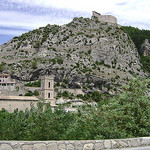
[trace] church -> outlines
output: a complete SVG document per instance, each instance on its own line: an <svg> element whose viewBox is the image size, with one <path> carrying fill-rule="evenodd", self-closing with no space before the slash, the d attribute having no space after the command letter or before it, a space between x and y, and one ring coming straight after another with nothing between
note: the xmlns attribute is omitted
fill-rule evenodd
<svg viewBox="0 0 150 150"><path fill-rule="evenodd" d="M37 97L33 96L20 96L2 95L1 92L2 90L6 90L10 91L15 90L16 86L16 82L11 80L11 78L9 74L1 74L0 77L0 110L4 109L3 108L9 111L9 112L13 112L15 109L20 110L26 111L25 110L26 108L30 109L31 107L31 102L35 107L36 105L36 104L39 100L43 100L46 102L44 103L49 103L50 101L51 107L55 107L54 90L54 77L53 75L49 76L46 75L41 77L41 86L39 92L40 90L40 96Z"/></svg>

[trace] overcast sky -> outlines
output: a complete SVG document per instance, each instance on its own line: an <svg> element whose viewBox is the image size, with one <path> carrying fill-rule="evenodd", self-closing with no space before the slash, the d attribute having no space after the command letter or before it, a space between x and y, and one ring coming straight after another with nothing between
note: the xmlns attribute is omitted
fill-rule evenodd
<svg viewBox="0 0 150 150"><path fill-rule="evenodd" d="M94 10L104 15L109 14L114 16L118 19L118 24L137 27L141 29L146 29L150 30L150 16L149 18L150 10L150 0L0 0L0 44L7 42L10 39L15 36L21 35L21 34L34 29L44 26L48 24L56 24L61 25L69 23L74 17L87 17L91 18L92 12Z"/></svg>

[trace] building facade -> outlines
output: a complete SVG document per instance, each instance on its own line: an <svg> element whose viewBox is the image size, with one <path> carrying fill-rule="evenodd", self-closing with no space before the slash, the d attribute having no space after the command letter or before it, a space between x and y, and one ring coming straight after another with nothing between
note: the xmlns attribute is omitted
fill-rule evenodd
<svg viewBox="0 0 150 150"><path fill-rule="evenodd" d="M3 90L14 91L16 87L16 82L12 80L9 74L0 74L0 90Z"/></svg>

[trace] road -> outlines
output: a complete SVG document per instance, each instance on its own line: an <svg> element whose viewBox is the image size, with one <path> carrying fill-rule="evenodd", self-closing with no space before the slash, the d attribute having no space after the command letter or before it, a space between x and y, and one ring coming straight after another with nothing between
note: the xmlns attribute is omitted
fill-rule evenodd
<svg viewBox="0 0 150 150"><path fill-rule="evenodd" d="M142 147L130 148L126 148L114 149L112 150L150 150L150 146L144 146L146 147Z"/></svg>

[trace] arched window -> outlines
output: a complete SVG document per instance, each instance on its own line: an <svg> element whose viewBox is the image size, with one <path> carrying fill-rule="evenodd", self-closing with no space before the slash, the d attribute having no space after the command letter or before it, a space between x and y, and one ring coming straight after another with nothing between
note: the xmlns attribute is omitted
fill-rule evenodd
<svg viewBox="0 0 150 150"><path fill-rule="evenodd" d="M48 98L50 98L50 93L48 93Z"/></svg>
<svg viewBox="0 0 150 150"><path fill-rule="evenodd" d="M49 81L48 87L50 88L50 83Z"/></svg>

